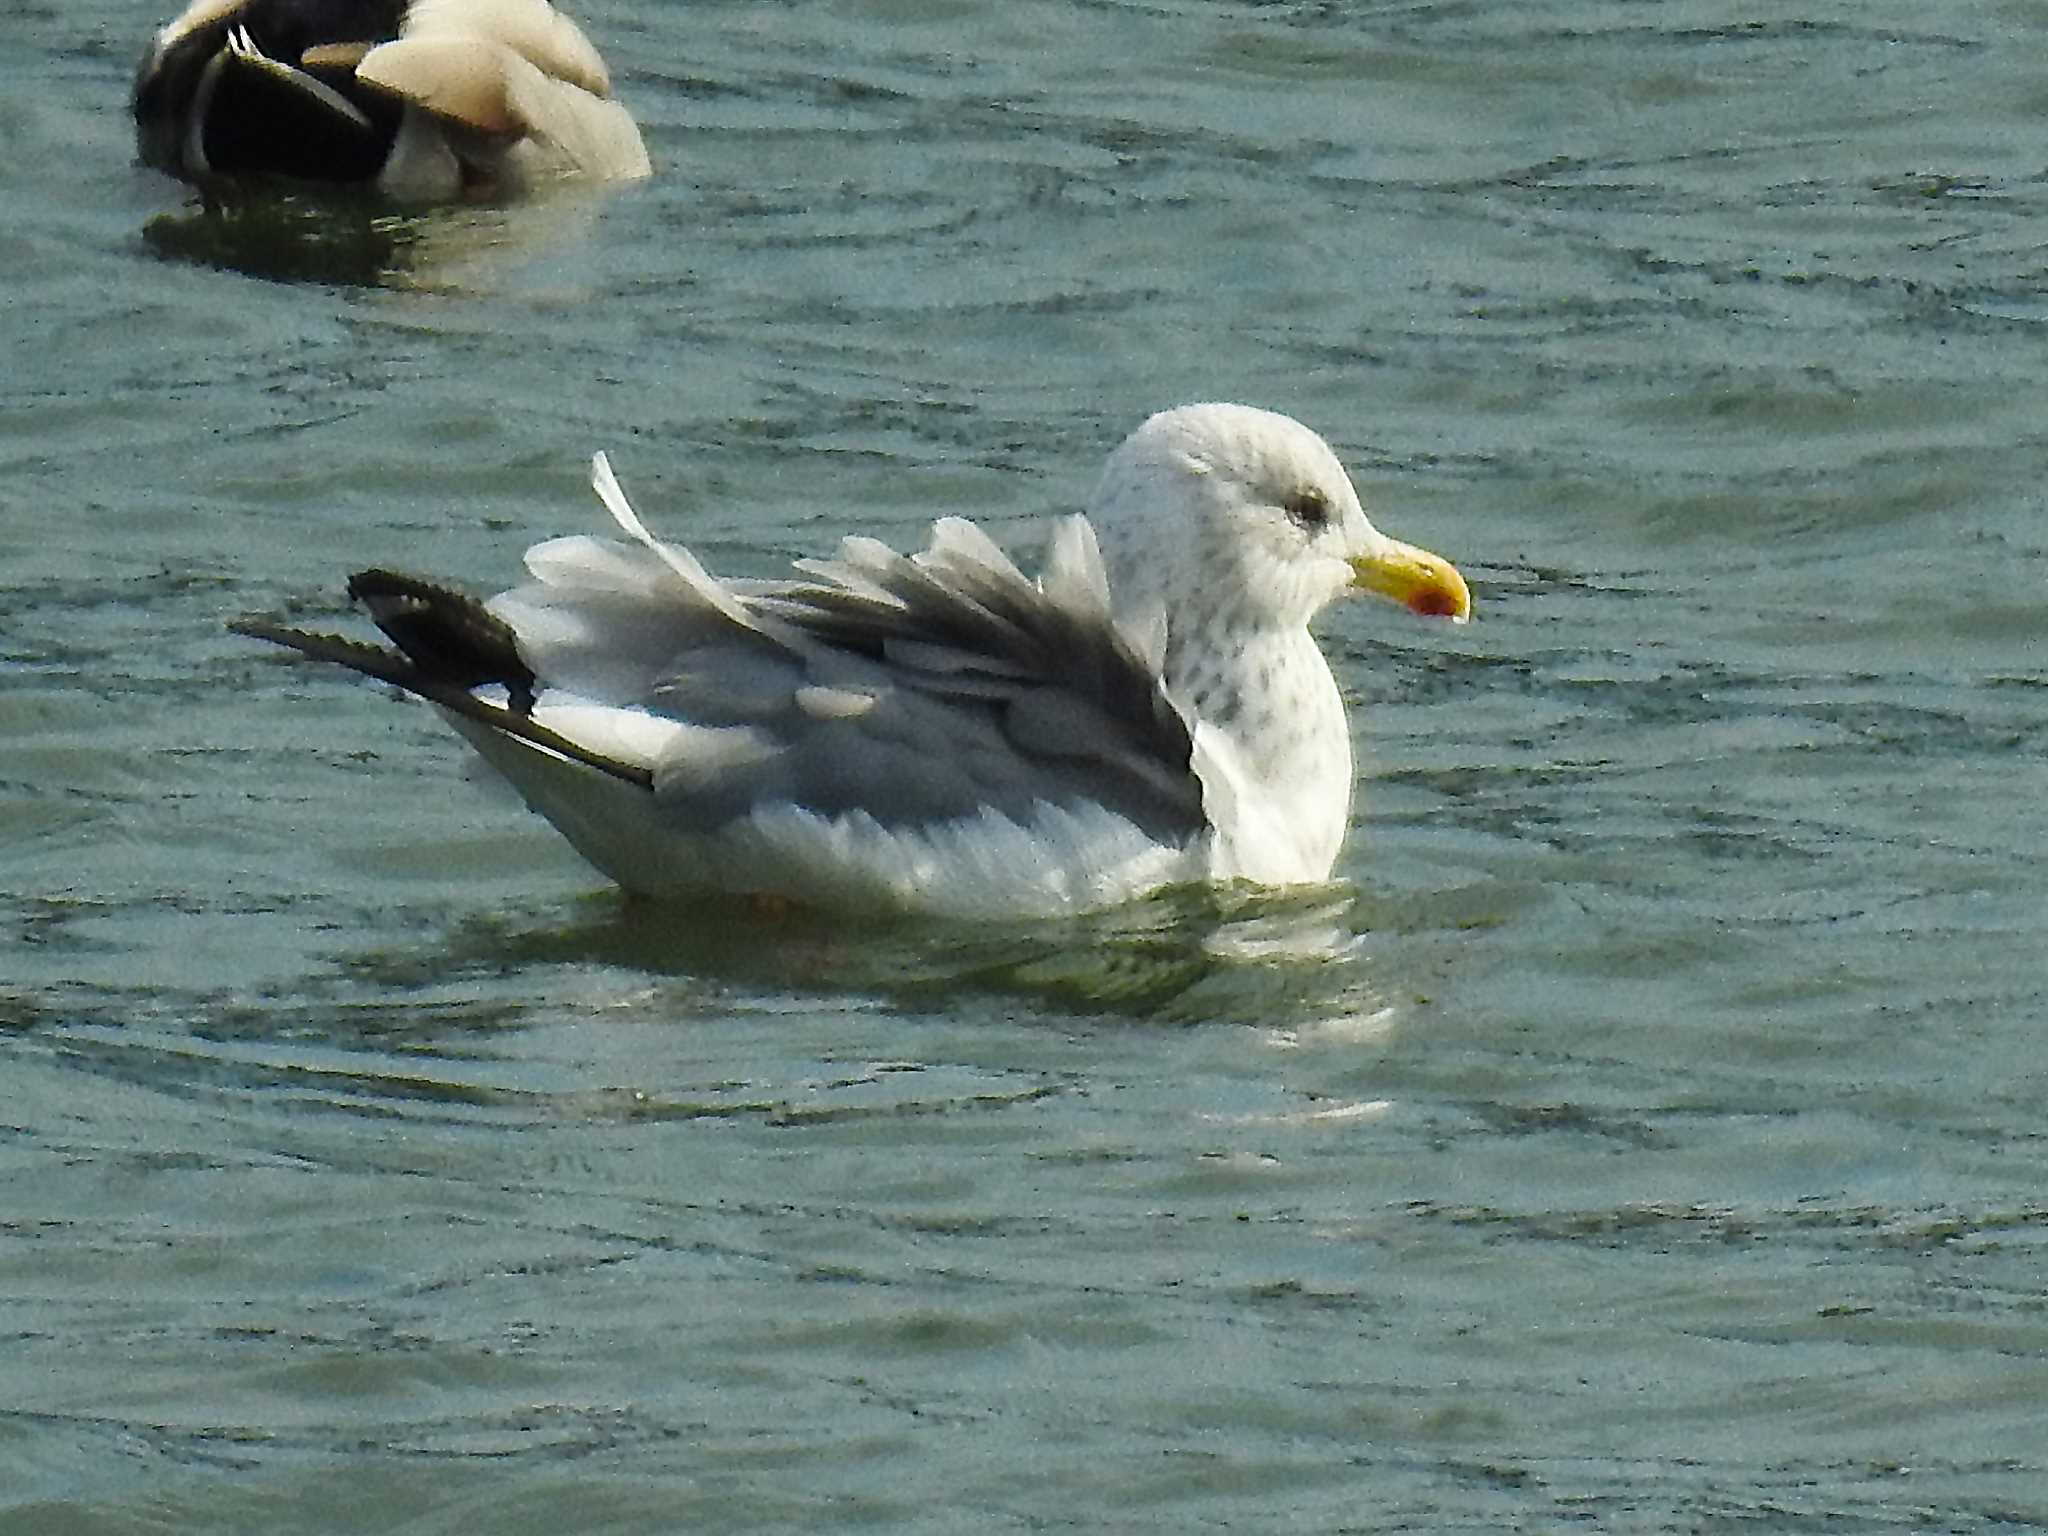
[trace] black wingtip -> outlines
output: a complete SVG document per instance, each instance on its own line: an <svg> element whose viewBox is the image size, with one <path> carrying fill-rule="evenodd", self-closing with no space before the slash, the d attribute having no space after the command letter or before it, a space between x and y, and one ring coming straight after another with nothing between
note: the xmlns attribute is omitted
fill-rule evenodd
<svg viewBox="0 0 2048 1536"><path fill-rule="evenodd" d="M515 632L479 601L453 589L420 578L373 567L353 574L346 588L351 599L362 603L378 626L424 674L449 687L465 690L492 683L506 687L510 710L522 716L530 713L536 696L537 678L519 654Z"/></svg>
<svg viewBox="0 0 2048 1536"><path fill-rule="evenodd" d="M655 781L649 768L604 756L531 719L532 673L527 672L527 709L506 708L478 699L467 687L431 672L413 658L400 652L335 635L296 629L254 614L228 621L231 632L277 644L309 658L333 663L388 683L467 718L648 791Z"/></svg>

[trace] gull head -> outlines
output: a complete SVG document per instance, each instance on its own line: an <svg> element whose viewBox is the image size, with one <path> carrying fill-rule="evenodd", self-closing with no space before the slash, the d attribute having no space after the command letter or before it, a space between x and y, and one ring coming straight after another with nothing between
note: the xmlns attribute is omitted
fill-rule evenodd
<svg viewBox="0 0 2048 1536"><path fill-rule="evenodd" d="M1351 481L1329 446L1313 430L1282 414L1242 405L1213 403L1177 407L1149 417L1110 457L1089 511L1107 564L1113 602L1126 615L1191 608L1207 617L1256 628L1303 627L1330 599L1353 588L1388 597L1415 611L1463 622L1470 614L1470 594L1459 572L1441 557L1382 535L1367 519Z"/></svg>

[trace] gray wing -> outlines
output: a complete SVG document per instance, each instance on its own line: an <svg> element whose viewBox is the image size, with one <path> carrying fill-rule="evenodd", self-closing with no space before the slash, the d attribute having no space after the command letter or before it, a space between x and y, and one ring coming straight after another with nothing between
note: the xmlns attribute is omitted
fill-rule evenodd
<svg viewBox="0 0 2048 1536"><path fill-rule="evenodd" d="M543 692L535 718L548 718L549 689L675 722L683 728L649 751L657 788L682 823L711 827L766 802L788 802L827 817L861 811L891 828L973 815L987 807L1022 819L1038 804L1106 806L1161 840L1185 841L1205 825L1188 726L1165 695L1153 664L1112 621L1092 529L1078 518L1063 526L1045 582L1029 582L972 524L946 519L923 554L906 558L870 540L847 540L836 560L803 563L797 582L718 583L680 549L585 538L552 541L528 553L535 582L492 601L490 611L510 627Z"/></svg>
<svg viewBox="0 0 2048 1536"><path fill-rule="evenodd" d="M720 583L681 548L576 536L537 545L526 557L534 581L483 604L444 587L382 570L358 573L349 586L397 648L381 649L251 619L238 629L391 682L496 732L540 746L655 794L677 831L710 831L767 803L788 803L830 818L861 812L890 829L972 816L988 808L1025 821L1039 805L1106 807L1162 842L1186 842L1206 825L1188 726L1164 693L1153 659L1111 620L1100 558L1088 523L1076 517L1061 525L1044 580L1029 582L971 523L943 520L923 554L906 558L870 540L848 539L836 560L802 564L802 579L773 583Z"/></svg>

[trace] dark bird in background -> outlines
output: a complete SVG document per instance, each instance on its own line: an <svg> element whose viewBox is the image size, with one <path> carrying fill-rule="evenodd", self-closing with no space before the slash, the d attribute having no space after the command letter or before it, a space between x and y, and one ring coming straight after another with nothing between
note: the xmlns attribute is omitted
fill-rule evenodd
<svg viewBox="0 0 2048 1536"><path fill-rule="evenodd" d="M186 181L204 184L253 177L363 185L398 199L432 201L472 192L503 196L564 178L627 179L648 175L652 167L634 119L612 95L608 69L581 30L544 0L197 0L158 34L137 72L132 102L142 160Z"/></svg>

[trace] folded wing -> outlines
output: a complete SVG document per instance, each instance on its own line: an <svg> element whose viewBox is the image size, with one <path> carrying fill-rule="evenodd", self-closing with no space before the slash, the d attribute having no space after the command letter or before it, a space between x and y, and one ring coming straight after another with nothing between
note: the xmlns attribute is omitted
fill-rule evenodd
<svg viewBox="0 0 2048 1536"><path fill-rule="evenodd" d="M1187 842L1204 824L1188 728L1166 698L1146 657L1111 621L1091 531L1074 518L1058 543L1071 549L1040 584L1027 580L973 524L942 520L925 552L908 558L868 539L847 539L835 560L800 563L801 580L748 587L716 581L688 554L647 537L599 460L596 480L632 542L576 537L540 544L527 557L533 581L487 605L512 631L542 688L535 719L573 708L582 724L603 710L632 712L650 722L648 766L680 821L710 827L772 800L828 817L861 814L895 827L995 812L1023 820L1038 803L1108 808L1162 841Z"/></svg>
<svg viewBox="0 0 2048 1536"><path fill-rule="evenodd" d="M562 537L528 551L529 583L485 603L392 571L360 572L349 588L394 643L390 650L248 620L242 631L369 674L431 700L590 859L630 889L788 890L850 899L869 888L914 904L933 870L953 882L948 907L1060 906L1117 897L1127 887L1198 875L1206 818L1189 729L1160 686L1154 656L1113 622L1092 529L1078 517L1060 526L1045 576L1029 581L972 523L942 520L924 552L906 557L868 539L847 539L835 559L800 563L796 580L720 582L687 552L648 536L599 457L594 481L628 538ZM1018 903L1010 886L1044 894Z"/></svg>

